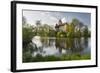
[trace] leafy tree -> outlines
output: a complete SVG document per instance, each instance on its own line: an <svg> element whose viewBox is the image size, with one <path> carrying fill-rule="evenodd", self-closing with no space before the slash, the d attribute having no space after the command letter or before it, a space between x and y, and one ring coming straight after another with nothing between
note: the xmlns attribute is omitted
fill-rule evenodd
<svg viewBox="0 0 100 73"><path fill-rule="evenodd" d="M22 28L23 36L23 46L26 45L31 42L32 38L33 38L34 34L32 31L32 30L31 26L30 28L26 28L24 27Z"/></svg>
<svg viewBox="0 0 100 73"><path fill-rule="evenodd" d="M67 33L67 37L74 37L74 35L75 27L73 23L71 23L67 25L66 29Z"/></svg>
<svg viewBox="0 0 100 73"><path fill-rule="evenodd" d="M54 37L55 36L55 32L54 28L48 25L49 24L43 24L45 25L40 25L37 27L35 28L39 30L35 30L34 33L36 31L37 34L36 35L43 37Z"/></svg>
<svg viewBox="0 0 100 73"><path fill-rule="evenodd" d="M39 20L37 20L36 23L37 26L41 25L41 21Z"/></svg>
<svg viewBox="0 0 100 73"><path fill-rule="evenodd" d="M76 26L81 22L77 19L75 18L73 19L72 20L72 24L74 24Z"/></svg>
<svg viewBox="0 0 100 73"><path fill-rule="evenodd" d="M81 33L80 29L78 30L77 30L75 34L77 34L75 36L79 38L81 37Z"/></svg>
<svg viewBox="0 0 100 73"><path fill-rule="evenodd" d="M89 32L88 27L85 27L84 32L83 30L83 35L84 37L88 37L89 36Z"/></svg>

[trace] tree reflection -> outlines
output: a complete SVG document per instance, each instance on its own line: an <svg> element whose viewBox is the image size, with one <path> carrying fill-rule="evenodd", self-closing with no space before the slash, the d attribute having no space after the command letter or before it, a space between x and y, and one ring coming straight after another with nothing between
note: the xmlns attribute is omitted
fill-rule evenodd
<svg viewBox="0 0 100 73"><path fill-rule="evenodd" d="M33 42L28 45L27 44L26 50L23 51L23 57L24 55L23 59L24 57L23 61L28 61L26 62L31 61L31 58L35 58L37 62L38 60L39 62L39 58L37 58L38 56L42 59L40 60L43 60L45 56L47 59L44 60L48 60L48 57L47 57L48 55L50 59L51 57L51 56L56 59L58 59L57 55L58 57L59 55L59 61L61 59L62 61L61 57L64 53L65 57L64 59L63 57L64 61L66 59L71 60L69 59L74 59L73 55L79 56L78 57L78 58L82 56L83 55L82 52L85 51L83 50L88 48L88 40L89 42L88 38L43 38L39 39L41 46L37 46L40 44L36 44ZM65 58L67 57L65 56L71 56L69 58ZM30 60L27 60L28 59ZM32 60L33 62L33 59Z"/></svg>
<svg viewBox="0 0 100 73"><path fill-rule="evenodd" d="M56 39L55 42L56 49L57 47L59 50L59 52L62 52L62 48L63 49L67 50L65 51L69 50L74 53L80 52L85 48L87 48L88 44L88 39L84 38L83 39L81 38L69 38L63 39L59 38L61 39Z"/></svg>

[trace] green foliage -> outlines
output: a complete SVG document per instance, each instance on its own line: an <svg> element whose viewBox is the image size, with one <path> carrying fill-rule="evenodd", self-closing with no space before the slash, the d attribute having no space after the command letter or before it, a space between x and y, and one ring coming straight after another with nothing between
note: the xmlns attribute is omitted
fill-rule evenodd
<svg viewBox="0 0 100 73"><path fill-rule="evenodd" d="M57 37L66 37L66 32L60 31L58 32L57 33Z"/></svg>
<svg viewBox="0 0 100 73"><path fill-rule="evenodd" d="M38 25L34 27L33 26L34 30L32 33L33 28L32 30L32 27L29 27L28 26L29 26L29 23L28 25L25 17L23 17L23 25L24 27L25 26L28 27L28 28L25 28L23 27L23 38L25 44L26 42L26 44L30 42L32 38L32 36L37 35L37 36L46 37L59 37L64 38L69 37L74 38L79 37L77 38L82 37L86 37L84 38L92 36L90 35L91 33L88 29L88 27L85 27L85 29L81 31L81 28L80 27L76 28L78 26L83 26L84 24L77 19L76 18L72 19L72 22L67 24L66 25L65 29L66 27L66 31L61 31L63 30L56 31L53 27L48 25L49 24L43 24L45 25L42 24L41 26L41 21L40 20L36 21L36 25Z"/></svg>
<svg viewBox="0 0 100 73"><path fill-rule="evenodd" d="M87 27L86 26L83 32L83 37L89 37L90 35L89 31Z"/></svg>
<svg viewBox="0 0 100 73"><path fill-rule="evenodd" d="M24 46L30 43L32 39L35 34L35 33L32 32L32 28L31 27L27 28L26 27L22 27L22 32L23 36L22 34L23 38L23 46Z"/></svg>
<svg viewBox="0 0 100 73"><path fill-rule="evenodd" d="M54 55L50 56L46 56L44 57L38 54L37 53L36 57L31 58L33 59L33 62L40 62L53 61L57 61L61 59L58 57L52 56Z"/></svg>
<svg viewBox="0 0 100 73"><path fill-rule="evenodd" d="M82 37L81 34L82 34L80 30L80 29L75 32L75 37L79 37L78 38Z"/></svg>
<svg viewBox="0 0 100 73"><path fill-rule="evenodd" d="M27 52L23 52L23 62L32 62L32 56L29 51Z"/></svg>
<svg viewBox="0 0 100 73"><path fill-rule="evenodd" d="M92 33L89 31L87 26L86 26L81 22L77 19L73 19L71 23L66 25L66 31L63 31L63 34L62 31L58 31L57 33L57 37L65 37L63 38L67 37L70 38L68 37L73 38L78 38L85 37L86 38L92 36L90 34ZM80 28L82 27L85 27L85 29Z"/></svg>
<svg viewBox="0 0 100 73"><path fill-rule="evenodd" d="M23 43L23 62L39 62L44 61L42 62L49 61L57 61L72 60L82 60L86 59L86 60L91 58L90 55L85 55L75 54L67 55L63 55L59 57L53 56L54 55L48 56L43 56L39 54L37 54L37 55L33 57L32 54L33 51L37 50L37 48L34 44L34 46L30 44L32 39L34 36L47 37L47 38L50 37L55 37L59 39L60 38L67 38L67 41L70 41L66 44L69 45L66 47L70 48L73 48L72 43L73 45L73 38L79 38L83 37L87 38L91 36L90 33L91 35L91 31L89 31L88 27L85 27L85 29L81 30L80 26L77 30L76 25L77 27L80 23L81 22L77 19L73 19L71 23L70 24L66 24L66 30L64 31L61 30L57 31L51 26L50 26L47 24L41 25L41 22L39 21L36 22L37 26L31 26L28 24L27 23L25 17L23 17L22 33ZM82 23L81 23L82 25L84 24ZM59 43L58 44L59 46Z"/></svg>
<svg viewBox="0 0 100 73"><path fill-rule="evenodd" d="M75 25L73 26L76 26L81 22L77 19L76 18L72 19L72 22L71 23Z"/></svg>
<svg viewBox="0 0 100 73"><path fill-rule="evenodd" d="M43 37L55 37L55 32L57 32L53 29L54 28L50 26L47 24L43 24L45 25L40 25L35 27L35 31L33 31L37 34L36 35Z"/></svg>
<svg viewBox="0 0 100 73"><path fill-rule="evenodd" d="M54 61L63 61L76 60L86 60L91 59L90 55L87 54L87 55L74 54L70 55L66 55L64 54L60 57L52 56L54 55L48 56L43 56L39 54L38 54L34 57L30 56L32 55L26 54L26 57L25 57L23 62L41 62Z"/></svg>

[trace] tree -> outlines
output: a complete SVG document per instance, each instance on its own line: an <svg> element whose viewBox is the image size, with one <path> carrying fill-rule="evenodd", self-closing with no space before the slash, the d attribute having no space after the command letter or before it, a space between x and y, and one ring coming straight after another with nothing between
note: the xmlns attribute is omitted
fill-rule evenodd
<svg viewBox="0 0 100 73"><path fill-rule="evenodd" d="M36 23L37 26L41 25L41 21L39 20L37 20Z"/></svg>
<svg viewBox="0 0 100 73"><path fill-rule="evenodd" d="M74 35L75 27L73 23L71 23L67 25L66 29L67 33L67 37L74 37Z"/></svg>
<svg viewBox="0 0 100 73"><path fill-rule="evenodd" d="M33 37L35 34L33 32L33 27L29 24L27 22L25 17L23 15L22 20L22 26L23 24L22 31L23 43L23 47L27 46L31 41Z"/></svg>
<svg viewBox="0 0 100 73"><path fill-rule="evenodd" d="M80 30L81 29L77 30L75 34L77 34L75 36L79 38L80 38L82 34Z"/></svg>
<svg viewBox="0 0 100 73"><path fill-rule="evenodd" d="M89 32L88 27L85 26L84 30L83 31L83 35L84 37L88 37L89 36Z"/></svg>
<svg viewBox="0 0 100 73"><path fill-rule="evenodd" d="M30 43L34 35L33 31L32 33L32 28L27 28L23 27L22 32L23 30L23 46L24 46Z"/></svg>
<svg viewBox="0 0 100 73"><path fill-rule="evenodd" d="M38 30L39 31L40 30L39 27L41 25L41 21L39 20L37 20L36 23L36 32L38 36L39 34Z"/></svg>
<svg viewBox="0 0 100 73"><path fill-rule="evenodd" d="M72 24L76 25L75 26L79 25L80 21L78 19L74 18L73 20L72 18Z"/></svg>

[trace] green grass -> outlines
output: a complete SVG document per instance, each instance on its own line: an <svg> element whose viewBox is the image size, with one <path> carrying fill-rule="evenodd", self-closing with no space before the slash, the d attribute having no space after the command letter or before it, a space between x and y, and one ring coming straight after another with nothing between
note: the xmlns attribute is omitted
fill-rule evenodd
<svg viewBox="0 0 100 73"><path fill-rule="evenodd" d="M84 60L91 59L90 55L84 55L75 54L71 55L67 56L69 55L63 55L61 58L61 60Z"/></svg>
<svg viewBox="0 0 100 73"><path fill-rule="evenodd" d="M26 62L42 62L55 61L66 61L79 60L87 60L91 59L90 55L81 55L77 54L69 55L70 56L66 55L62 55L61 57L50 56L46 56L44 57L40 55L38 55L35 57L33 57L28 54L27 54L26 58L25 56L23 60L24 64Z"/></svg>

